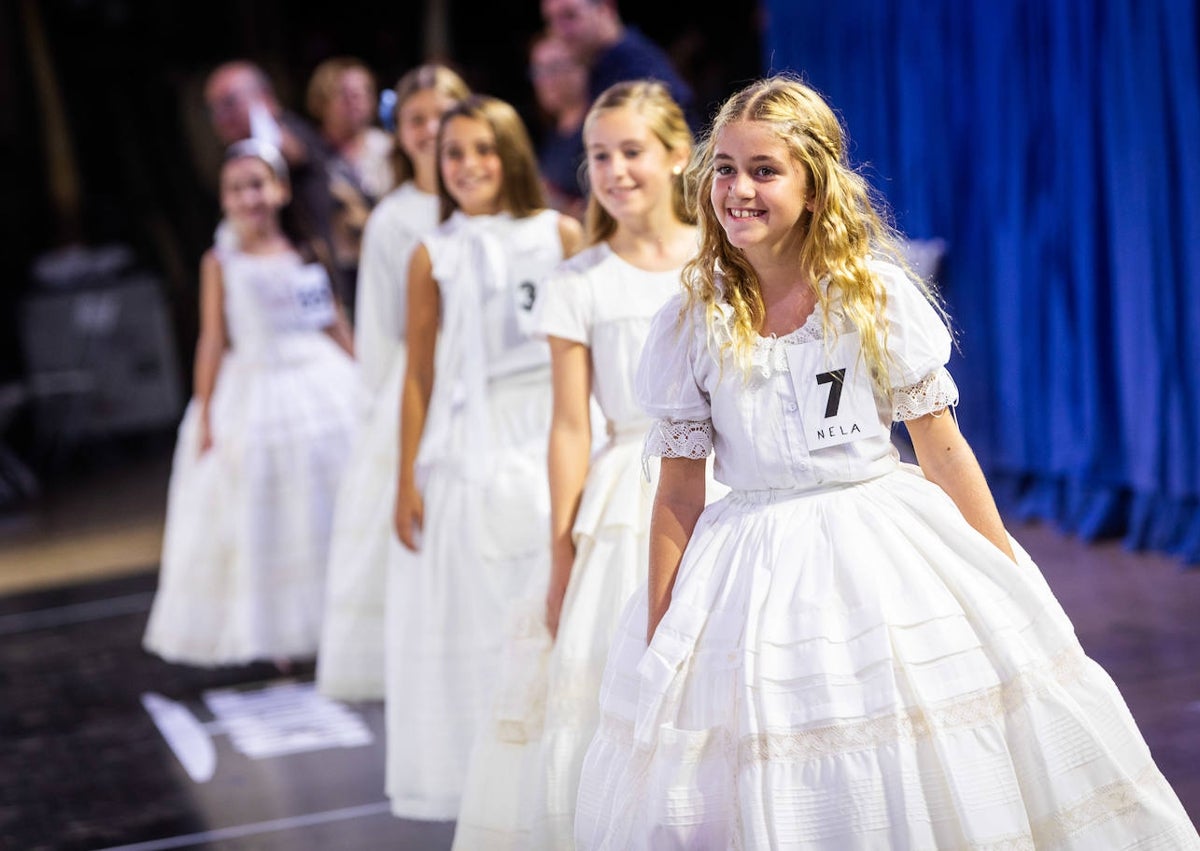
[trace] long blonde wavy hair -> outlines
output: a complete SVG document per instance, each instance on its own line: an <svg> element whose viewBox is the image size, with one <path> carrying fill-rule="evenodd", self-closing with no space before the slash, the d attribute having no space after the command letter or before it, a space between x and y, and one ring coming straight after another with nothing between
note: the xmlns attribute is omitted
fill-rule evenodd
<svg viewBox="0 0 1200 851"><path fill-rule="evenodd" d="M685 311L697 303L705 305L710 340L720 340L719 349L731 352L743 370L748 369L752 347L766 315L756 272L742 251L729 243L710 200L714 177L715 144L722 131L735 122L753 121L771 125L807 176L813 207L795 225L801 230L797 263L813 289L825 316L835 300L861 336L862 356L877 390L889 397L885 291L868 268L869 257L890 260L905 270L945 320L945 313L929 285L914 273L904 257L901 238L885 217L888 208L847 160L847 137L835 112L815 90L792 76L777 75L750 84L730 97L721 108L708 134L689 167L688 177L698 209L701 247L697 256L684 267ZM715 335L714 324L722 317L721 302L733 308L727 334ZM817 283L827 277L829 286L823 290ZM827 342L833 330L826 325Z"/></svg>

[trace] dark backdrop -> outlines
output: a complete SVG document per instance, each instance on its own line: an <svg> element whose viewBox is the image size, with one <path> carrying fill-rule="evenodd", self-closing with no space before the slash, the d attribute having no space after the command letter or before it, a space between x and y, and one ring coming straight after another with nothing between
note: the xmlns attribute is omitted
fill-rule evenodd
<svg viewBox="0 0 1200 851"><path fill-rule="evenodd" d="M314 65L332 55L356 55L376 71L381 86L391 85L405 71L424 59L424 2L351 0L305 3L276 0L204 0L198 3L150 0L15 0L0 5L0 154L7 167L0 222L6 246L0 257L0 382L20 378L25 369L19 330L20 304L32 291L31 264L63 245L99 246L116 243L131 247L137 263L159 279L172 318L177 356L185 391L190 390L190 360L196 332L197 275L200 256L209 245L218 210L213 184L218 153L200 98L204 75L215 63L241 55L256 60L269 71L286 106L302 112L304 86ZM668 49L709 108L760 71L761 48L755 4L692 4L684 15L678 3L622 3L622 16ZM448 57L475 89L507 99L519 109L536 135L538 118L526 72L527 43L542 24L537 1L450 0L450 48ZM0 435L35 465L71 465L72 453L45 453L31 419L19 415ZM78 177L78 204L56 200L51 176L68 177L73 167Z"/></svg>

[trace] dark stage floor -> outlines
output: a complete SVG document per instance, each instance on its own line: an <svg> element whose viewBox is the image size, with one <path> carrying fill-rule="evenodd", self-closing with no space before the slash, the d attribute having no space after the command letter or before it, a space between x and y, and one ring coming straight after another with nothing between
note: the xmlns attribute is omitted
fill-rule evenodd
<svg viewBox="0 0 1200 851"><path fill-rule="evenodd" d="M377 704L344 705L320 700L311 692L312 665L282 675L270 665L207 672L166 664L140 650L140 642L155 582L153 573L0 598L0 846L4 849L172 849L409 849L433 851L450 847L452 824L406 822L390 816L384 795L382 708ZM1042 527L1013 525L1012 530L1039 563L1075 624L1085 649L1111 673L1122 690L1159 763L1195 821L1200 808L1200 571L1186 572L1168 558L1128 554L1117 545L1085 546Z"/></svg>

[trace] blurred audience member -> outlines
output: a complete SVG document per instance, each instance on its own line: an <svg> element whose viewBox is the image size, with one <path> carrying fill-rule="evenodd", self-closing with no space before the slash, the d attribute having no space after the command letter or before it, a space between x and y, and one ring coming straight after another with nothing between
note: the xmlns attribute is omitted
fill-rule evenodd
<svg viewBox="0 0 1200 851"><path fill-rule="evenodd" d="M542 18L552 34L562 39L578 60L589 67L588 92L589 104L614 83L637 79L655 79L667 85L672 97L682 108L689 124L694 132L701 129L692 87L679 74L666 51L643 34L638 28L624 24L617 8L616 0L541 0Z"/></svg>
<svg viewBox="0 0 1200 851"><path fill-rule="evenodd" d="M259 65L244 59L235 59L216 66L205 79L204 96L212 128L223 148L250 137L273 145L283 154L289 171L292 197L292 211L300 226L319 240L318 247L332 262L333 254L332 220L336 202L330 192L330 182L324 155L325 146L316 127L303 117L282 106L269 76ZM347 287L343 280L334 281L334 292L344 303Z"/></svg>
<svg viewBox="0 0 1200 851"><path fill-rule="evenodd" d="M363 229L371 209L393 187L394 177L391 162L393 143L391 135L376 125L377 87L374 75L365 63L355 57L334 57L321 62L314 70L307 86L306 105L309 113L319 124L321 138L325 146L324 157L330 180L329 190L338 203L333 213L332 232L335 263L348 289L347 307L353 312L354 300L353 283L356 279Z"/></svg>
<svg viewBox="0 0 1200 851"><path fill-rule="evenodd" d="M531 47L529 72L537 102L545 123L538 145L538 161L550 206L582 221L586 208L586 190L581 181L580 171L584 158L582 124L590 101L587 86L589 69L576 58L565 42L547 30L535 37Z"/></svg>

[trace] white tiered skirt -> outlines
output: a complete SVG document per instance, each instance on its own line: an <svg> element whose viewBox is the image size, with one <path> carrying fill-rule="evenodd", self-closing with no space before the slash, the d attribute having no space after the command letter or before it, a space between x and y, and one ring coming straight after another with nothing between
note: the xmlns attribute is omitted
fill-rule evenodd
<svg viewBox="0 0 1200 851"><path fill-rule="evenodd" d="M244 664L256 660L312 657L318 649L325 592L325 574L335 496L349 453L362 400L355 363L324 334L293 335L277 344L269 358L254 358L234 350L225 355L210 404L213 447L199 455L200 407L194 399L189 405L179 428L170 481L159 584L144 638L144 647L169 661L204 666Z"/></svg>
<svg viewBox="0 0 1200 851"><path fill-rule="evenodd" d="M488 458L473 452L469 424L448 442L462 454L432 463L423 490L425 524L418 553L410 553L395 543L389 573L386 712L387 746L386 789L396 816L434 821L456 818L473 736L490 709L508 614L525 589L548 581L549 497L545 456L551 403L548 367L490 382L488 392Z"/></svg>
<svg viewBox="0 0 1200 851"><path fill-rule="evenodd" d="M600 726L584 758L575 835L580 849L838 849L1072 849L1200 849L1195 829L1156 766L1113 681L1083 653L1070 624L1034 563L1019 549L1015 565L968 525L943 491L906 468L868 482L804 493L736 492L705 509L677 574L671 605L647 649L645 598L635 594L624 613L603 677Z"/></svg>
<svg viewBox="0 0 1200 851"><path fill-rule="evenodd" d="M383 700L385 691L385 619L389 554L395 538L393 522L398 465L400 393L405 374L405 353L402 346L360 432L337 495L327 575L326 607L316 672L317 689L328 697L350 701Z"/></svg>
<svg viewBox="0 0 1200 851"><path fill-rule="evenodd" d="M558 639L552 642L545 626L545 583L532 589L515 609L501 669L500 689L491 714L475 739L454 840L455 849L570 851L573 846L576 795L584 754L599 723L599 694L605 662L621 613L631 596L645 592L651 507L657 483L658 463L654 458L649 481L643 474L641 452L645 427L627 431L595 456L590 467L573 528L576 555L561 612ZM728 490L711 479L711 458L706 493L711 501Z"/></svg>

